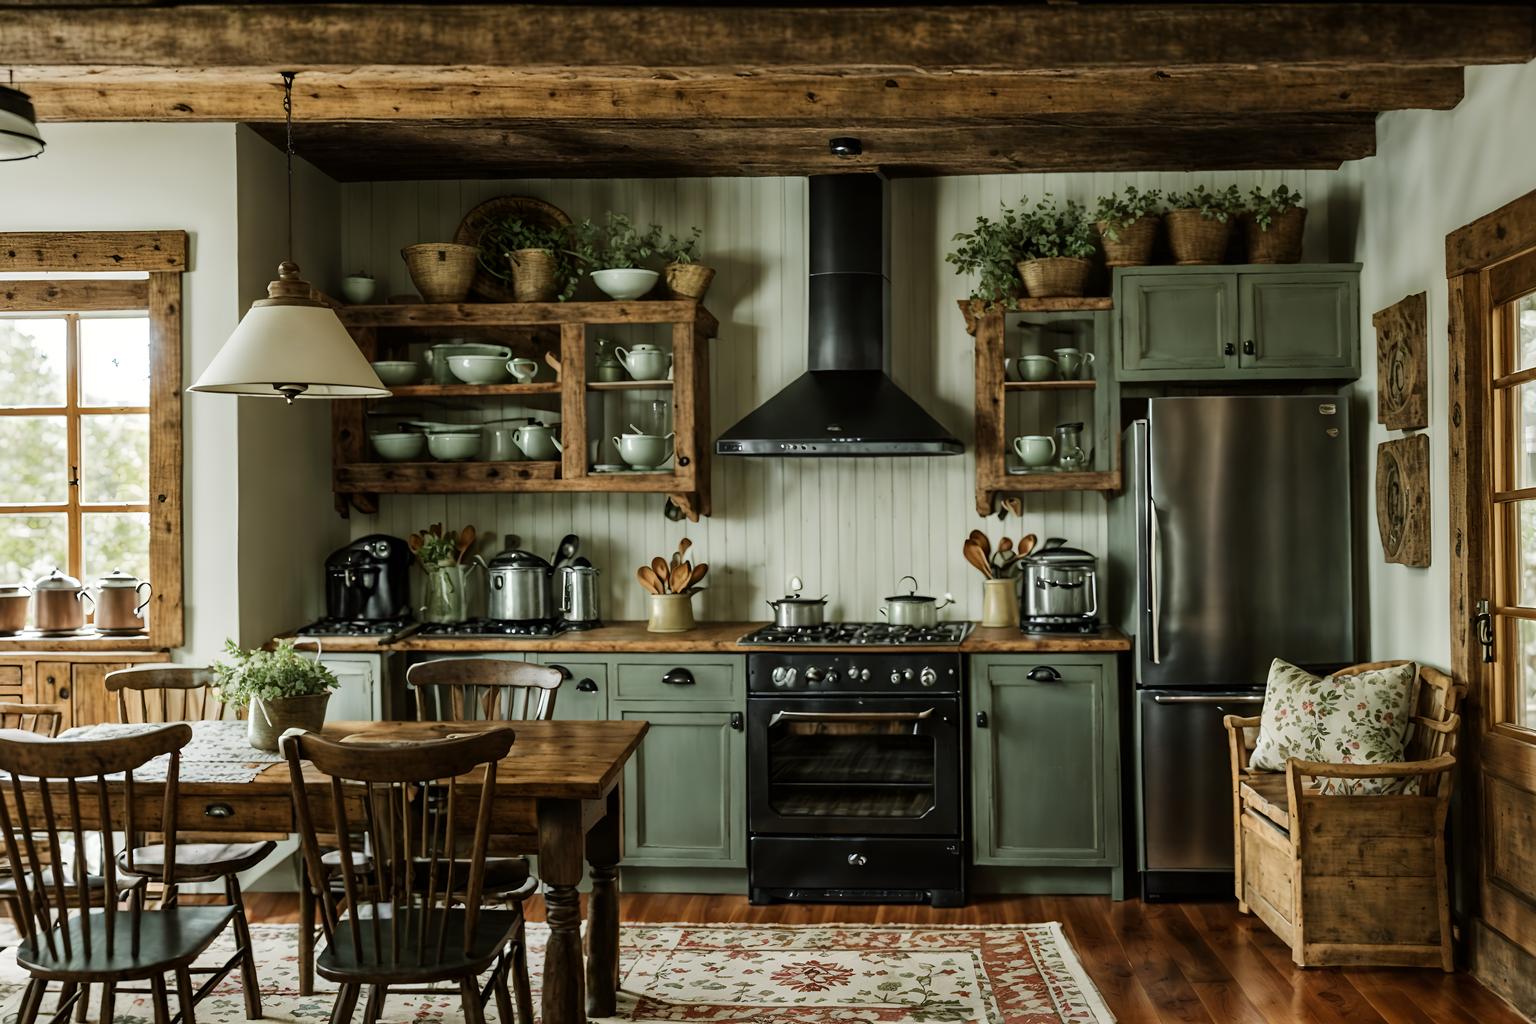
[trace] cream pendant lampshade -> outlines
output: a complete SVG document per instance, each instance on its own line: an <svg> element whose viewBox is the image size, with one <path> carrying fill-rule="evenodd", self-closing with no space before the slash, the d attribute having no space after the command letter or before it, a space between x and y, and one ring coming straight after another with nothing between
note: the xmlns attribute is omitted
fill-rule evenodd
<svg viewBox="0 0 1536 1024"><path fill-rule="evenodd" d="M25 93L12 88L0 87L0 162L28 159L39 156L46 146L36 125L36 115L29 98Z"/></svg>

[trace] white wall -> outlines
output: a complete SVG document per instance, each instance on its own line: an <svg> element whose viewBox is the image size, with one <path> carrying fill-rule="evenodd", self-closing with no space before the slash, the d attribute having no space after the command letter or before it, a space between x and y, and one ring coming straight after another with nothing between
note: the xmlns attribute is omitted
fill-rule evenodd
<svg viewBox="0 0 1536 1024"><path fill-rule="evenodd" d="M236 324L236 188L234 127L215 124L52 124L43 126L48 150L37 160L6 164L0 199L0 224L7 231L123 230L184 229L190 233L190 271L184 275L183 380L191 384ZM238 633L236 576L229 555L237 545L236 409L233 401L207 396L184 396L184 572L188 657L197 658L216 653L224 638Z"/></svg>
<svg viewBox="0 0 1536 1024"><path fill-rule="evenodd" d="M961 600L955 615L980 617L979 577L960 555L964 535L979 525L992 536L1060 535L1099 553L1106 548L1105 500L1097 494L1039 495L1026 501L1025 522L980 520L974 512L974 462L969 450L963 457L895 460L715 460L714 517L695 525L666 522L659 495L523 495L384 498L378 516L353 518L353 534L380 530L402 536L435 521L521 536L526 545L547 553L568 530L580 534L593 561L607 573L605 613L611 618L644 617L633 569L689 534L713 570L698 612L711 619L762 617L791 574L802 575L809 590L832 595L831 616L868 620L902 574L915 574L926 594L952 591ZM614 209L675 229L695 224L703 228L706 260L719 269L707 303L722 324L712 355L712 437L804 371L807 189L803 178L590 181L463 181L344 185L342 261L346 272L367 269L380 279L380 296L413 291L398 249L407 243L450 239L464 212L483 199L506 194L539 195L580 219ZM1349 255L1328 250L1336 172L1269 172L1261 174L1020 175L898 180L893 185L893 377L971 447L974 403L973 347L954 302L970 290L942 260L953 234L1025 195L1087 200L1125 184L1180 190L1201 183L1300 187L1310 207L1306 258L1315 262Z"/></svg>
<svg viewBox="0 0 1536 1024"><path fill-rule="evenodd" d="M1449 538L1447 289L1444 252L1445 235L1536 187L1536 131L1532 130L1536 101L1536 65L1467 68L1465 100L1453 111L1391 113L1377 119L1378 155L1347 165L1341 173L1348 186L1340 192L1358 197L1359 215L1353 231L1354 258L1362 262L1362 358L1366 371L1360 385L1370 405L1371 474L1375 469L1374 444L1394 436L1375 423L1375 337L1370 315L1411 293L1427 291L1430 352L1431 566L1425 570L1385 564L1375 532L1374 489L1369 489L1368 575L1370 599L1370 645L1373 658L1414 658L1448 668L1450 659L1449 606L1450 542Z"/></svg>

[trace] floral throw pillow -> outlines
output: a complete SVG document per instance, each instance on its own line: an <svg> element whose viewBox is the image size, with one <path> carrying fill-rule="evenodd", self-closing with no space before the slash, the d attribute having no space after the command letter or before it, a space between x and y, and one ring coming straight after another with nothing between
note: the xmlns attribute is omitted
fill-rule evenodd
<svg viewBox="0 0 1536 1024"><path fill-rule="evenodd" d="M1319 677L1277 658L1270 668L1258 740L1249 762L1255 770L1281 771L1290 757L1336 764L1376 764L1402 761L1414 701L1418 667L1410 664L1351 675ZM1388 778L1355 780L1326 779L1321 790L1327 795L1402 793L1416 789L1417 779Z"/></svg>

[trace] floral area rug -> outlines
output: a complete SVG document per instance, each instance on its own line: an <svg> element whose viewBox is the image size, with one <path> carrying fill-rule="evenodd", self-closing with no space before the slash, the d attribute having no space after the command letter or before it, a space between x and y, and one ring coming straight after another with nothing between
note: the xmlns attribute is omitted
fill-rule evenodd
<svg viewBox="0 0 1536 1024"><path fill-rule="evenodd" d="M987 1024L1109 1024L1114 1020L1056 923L1005 927L666 925L626 923L622 930L621 989L616 1022L761 1022L765 1024L894 1024L898 1022L983 1022ZM315 996L298 995L295 926L259 925L252 928L262 982L264 1019L275 1022L328 1020L332 1002L332 986L318 978ZM384 1021L429 1024L464 1020L456 992L439 996L391 996L385 1004ZM235 1024L245 1019L238 981L227 980L195 1010L200 1024ZM0 1018L12 1022L25 978L9 951L0 955ZM116 1008L117 1024L149 1024L153 1014L145 996L120 995ZM530 961L536 1006L546 928L530 924Z"/></svg>

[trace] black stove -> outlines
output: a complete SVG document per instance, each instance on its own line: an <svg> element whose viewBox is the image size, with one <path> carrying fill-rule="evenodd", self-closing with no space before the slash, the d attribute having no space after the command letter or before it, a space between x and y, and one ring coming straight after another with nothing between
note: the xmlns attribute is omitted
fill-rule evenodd
<svg viewBox="0 0 1536 1024"><path fill-rule="evenodd" d="M765 626L741 639L740 643L747 645L860 646L958 646L972 630L974 624L970 622L943 622L930 627L895 625L876 623L827 623L815 626L791 627Z"/></svg>
<svg viewBox="0 0 1536 1024"><path fill-rule="evenodd" d="M414 627L414 620L407 616L388 619L356 619L325 617L307 625L296 631L297 636L348 636L363 637L396 635Z"/></svg>
<svg viewBox="0 0 1536 1024"><path fill-rule="evenodd" d="M565 624L557 620L509 620L485 618L474 618L455 623L425 623L417 635L425 637L438 636L465 637L518 637L551 638L561 635L566 629Z"/></svg>

